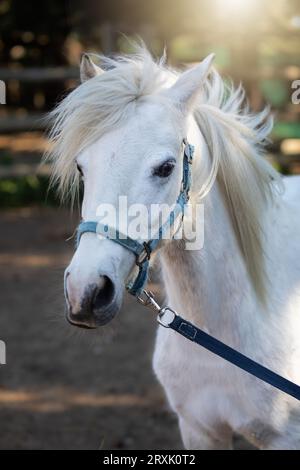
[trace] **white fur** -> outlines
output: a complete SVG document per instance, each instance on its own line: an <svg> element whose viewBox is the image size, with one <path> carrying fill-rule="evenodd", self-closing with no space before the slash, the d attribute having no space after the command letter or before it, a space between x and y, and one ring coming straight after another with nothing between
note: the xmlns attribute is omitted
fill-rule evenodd
<svg viewBox="0 0 300 470"><path fill-rule="evenodd" d="M300 258L298 236L300 227L299 178L284 180L287 190L283 198L274 189L280 178L260 156L260 145L271 128L265 115L251 116L247 109L241 109L242 91L229 90L228 100L224 100L224 84L216 72L207 80L211 59L191 71L184 72L176 83L176 75L151 59L145 50L137 57L116 61L106 60L113 68L87 81L67 98L53 114L56 120L53 133L54 145L55 178L63 191L76 184L75 157L83 168L85 188L82 215L85 220L94 220L97 206L102 202L116 203L118 194L126 194L131 202L172 204L178 195L181 177L181 142L185 134L196 148L193 172L192 200L195 204L200 198L205 204L205 244L201 251L186 251L179 241L168 242L159 252L165 288L170 306L217 338L293 381L300 383ZM298 402L220 359L169 330L159 326L154 357L154 369L166 392L170 404L177 414L184 443L187 448L231 448L233 431L239 432L261 448L300 448L300 409ZM125 280L134 264L133 255L110 240L98 240L93 234L85 234L69 267L72 302L79 302L85 286L99 278L99 266L113 278L121 294ZM176 156L176 169L169 181L164 183L151 177L151 169L169 155Z"/></svg>

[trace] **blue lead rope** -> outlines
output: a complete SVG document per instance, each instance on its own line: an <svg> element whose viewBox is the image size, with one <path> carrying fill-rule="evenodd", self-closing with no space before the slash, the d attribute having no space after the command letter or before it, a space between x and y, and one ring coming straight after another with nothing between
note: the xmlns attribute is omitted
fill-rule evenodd
<svg viewBox="0 0 300 470"><path fill-rule="evenodd" d="M174 319L167 326L186 338L199 345L243 370L265 382L293 397L300 401L300 386L279 375L244 355L208 334L203 331L191 323L174 313Z"/></svg>

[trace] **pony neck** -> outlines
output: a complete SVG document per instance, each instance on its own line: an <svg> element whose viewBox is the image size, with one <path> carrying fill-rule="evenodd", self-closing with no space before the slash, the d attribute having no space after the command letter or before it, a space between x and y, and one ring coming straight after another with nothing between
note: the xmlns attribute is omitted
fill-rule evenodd
<svg viewBox="0 0 300 470"><path fill-rule="evenodd" d="M162 273L167 296L170 306L176 310L186 318L216 334L224 332L225 325L221 318L226 316L226 324L232 324L231 319L240 314L241 309L247 305L246 298L250 301L255 301L255 296L245 263L239 247L228 211L223 199L223 195L217 181L202 202L204 206L204 246L199 250L185 250L181 242L175 240L167 245L161 252ZM227 331L232 335L232 327ZM199 170L195 167L195 174Z"/></svg>

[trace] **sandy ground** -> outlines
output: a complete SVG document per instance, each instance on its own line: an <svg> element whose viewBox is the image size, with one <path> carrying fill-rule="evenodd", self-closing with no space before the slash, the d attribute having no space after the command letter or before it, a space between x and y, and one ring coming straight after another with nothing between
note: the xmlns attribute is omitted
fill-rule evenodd
<svg viewBox="0 0 300 470"><path fill-rule="evenodd" d="M118 320L114 321L114 325L98 332L82 331L68 325L64 319L64 307L62 287L63 269L73 252L73 241L65 242L75 226L74 221L66 211L55 209L21 209L2 212L0 220L0 286L1 293L0 316L0 338L6 342L7 352L7 364L0 366L0 449L177 449L182 447L175 416L169 411L162 391L152 372L151 361L156 325L151 313L127 298Z"/></svg>
<svg viewBox="0 0 300 470"><path fill-rule="evenodd" d="M17 210L3 211L0 215L0 339L6 341L7 355L7 365L0 365L0 449L183 449L175 416L169 409L162 390L152 371L151 358L154 345L156 325L152 312L145 309L127 296L121 313L109 326L97 331L80 330L69 325L64 318L63 271L73 253L74 240L66 242L76 225L76 217L61 209L26 208ZM242 439L236 437L235 448L250 448Z"/></svg>

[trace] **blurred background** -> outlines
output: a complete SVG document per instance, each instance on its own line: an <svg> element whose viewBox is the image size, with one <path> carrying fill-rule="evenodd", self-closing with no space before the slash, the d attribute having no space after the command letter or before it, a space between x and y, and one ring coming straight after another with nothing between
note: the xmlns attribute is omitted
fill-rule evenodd
<svg viewBox="0 0 300 470"><path fill-rule="evenodd" d="M175 66L187 65L200 60L210 52L216 52L216 65L221 73L244 85L253 110L260 110L267 102L272 106L276 120L267 156L283 174L300 174L300 104L292 104L293 82L300 79L300 0L294 0L64 0L25 1L0 0L0 79L6 84L6 104L0 104L0 281L1 289L0 338L7 343L7 365L0 367L0 448L89 448L142 449L181 448L175 417L169 412L163 394L151 372L151 353L153 349L155 326L152 319L127 298L118 322L103 333L80 335L67 326L63 319L62 272L72 253L73 241L64 241L71 235L78 220L78 213L59 206L55 194L48 189L49 166L39 166L42 154L48 146L43 117L57 102L78 84L80 55L85 51L106 53L130 52L130 44L124 35L133 39L141 37L154 55L160 55L166 45L170 63Z"/></svg>

